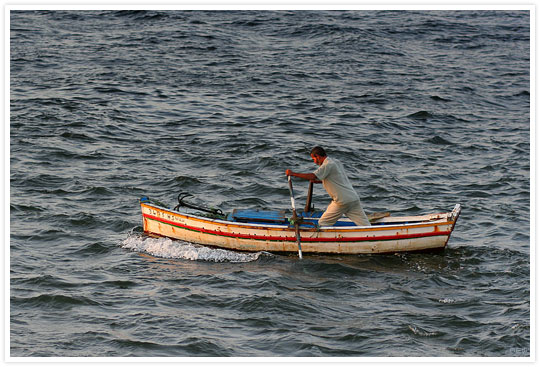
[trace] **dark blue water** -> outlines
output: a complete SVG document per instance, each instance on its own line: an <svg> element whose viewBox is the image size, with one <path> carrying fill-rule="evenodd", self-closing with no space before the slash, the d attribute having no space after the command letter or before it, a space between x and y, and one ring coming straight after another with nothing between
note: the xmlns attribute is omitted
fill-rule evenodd
<svg viewBox="0 0 540 367"><path fill-rule="evenodd" d="M394 357L425 356L468 357L488 356L527 357L530 353L530 12L524 11L10 11L10 293L9 354L13 357L158 357L231 356L239 357L312 356ZM322 145L345 165L367 212L388 211L397 216L448 211L458 202L464 209L447 249L443 253L360 256L291 256L223 251L171 240L146 238L142 233L138 198L146 195L173 206L180 191L194 193L194 200L227 211L237 208L289 209L290 203L285 168L308 172L316 169L308 153L313 145ZM317 207L323 210L329 200L320 186L313 195ZM294 181L299 203L305 198L306 182Z"/></svg>

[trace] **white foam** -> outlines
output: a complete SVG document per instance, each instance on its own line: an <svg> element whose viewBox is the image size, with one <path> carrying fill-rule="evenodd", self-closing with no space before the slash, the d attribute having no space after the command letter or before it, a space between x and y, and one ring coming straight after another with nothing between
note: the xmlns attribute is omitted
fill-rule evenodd
<svg viewBox="0 0 540 367"><path fill-rule="evenodd" d="M428 337L437 336L438 334L438 332L430 332L418 327L413 325L409 325L409 330L410 330L416 335L424 337Z"/></svg>
<svg viewBox="0 0 540 367"><path fill-rule="evenodd" d="M249 262L257 260L263 252L251 253L245 253L232 251L228 250L211 248L182 241L178 241L167 238L152 238L137 234L130 234L122 243L122 248L128 249L137 252L143 252L157 257L164 258L207 261L214 262Z"/></svg>

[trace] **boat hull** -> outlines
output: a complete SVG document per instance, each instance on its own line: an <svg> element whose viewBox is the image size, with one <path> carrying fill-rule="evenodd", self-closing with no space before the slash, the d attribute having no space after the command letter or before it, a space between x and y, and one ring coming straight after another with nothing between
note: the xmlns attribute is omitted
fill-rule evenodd
<svg viewBox="0 0 540 367"><path fill-rule="evenodd" d="M303 228L300 232L303 253L350 254L364 254L387 253L443 249L447 244L460 212L460 208L457 204L453 212L417 217L407 217L415 219L405 224L401 223L403 218L385 218L375 225L368 227L339 227ZM280 225L262 225L213 219L179 212L164 208L148 201L141 201L144 232L151 235L167 237L199 244L240 251L298 252L294 226Z"/></svg>

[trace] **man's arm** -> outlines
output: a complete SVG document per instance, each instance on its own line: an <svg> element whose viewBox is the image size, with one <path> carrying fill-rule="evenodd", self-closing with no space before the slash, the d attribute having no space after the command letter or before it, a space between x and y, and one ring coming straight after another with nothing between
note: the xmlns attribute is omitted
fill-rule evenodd
<svg viewBox="0 0 540 367"><path fill-rule="evenodd" d="M286 171L286 175L289 176L299 177L300 178L311 181L315 183L320 183L323 181L320 181L314 173L298 173L294 172L291 170L287 169Z"/></svg>

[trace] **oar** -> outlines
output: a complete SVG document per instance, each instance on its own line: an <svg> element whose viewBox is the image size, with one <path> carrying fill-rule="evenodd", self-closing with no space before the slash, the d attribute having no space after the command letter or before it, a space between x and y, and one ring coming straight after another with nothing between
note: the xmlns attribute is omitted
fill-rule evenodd
<svg viewBox="0 0 540 367"><path fill-rule="evenodd" d="M295 225L295 229L296 237L298 245L299 258L302 259L301 241L299 227L298 219L295 207L295 203L292 184L291 176L288 176L289 191L290 191L292 209L293 213L293 218L292 218Z"/></svg>

